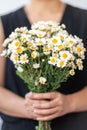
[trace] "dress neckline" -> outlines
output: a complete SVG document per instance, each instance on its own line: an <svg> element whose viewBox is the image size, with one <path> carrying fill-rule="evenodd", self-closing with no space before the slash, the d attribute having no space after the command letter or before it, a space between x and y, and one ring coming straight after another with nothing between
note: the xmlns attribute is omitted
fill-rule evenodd
<svg viewBox="0 0 87 130"><path fill-rule="evenodd" d="M61 24L65 21L66 17L69 12L69 9L70 5L66 4L66 6L61 19L60 24ZM20 9L22 10L22 14L26 22L29 27L32 25L25 12L24 7L24 6Z"/></svg>

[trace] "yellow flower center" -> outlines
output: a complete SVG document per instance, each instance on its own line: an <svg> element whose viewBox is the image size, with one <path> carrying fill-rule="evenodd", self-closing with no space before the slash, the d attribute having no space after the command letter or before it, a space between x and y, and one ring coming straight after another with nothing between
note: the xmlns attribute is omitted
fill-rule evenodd
<svg viewBox="0 0 87 130"><path fill-rule="evenodd" d="M70 44L74 44L74 41L70 40L69 42Z"/></svg>
<svg viewBox="0 0 87 130"><path fill-rule="evenodd" d="M36 53L32 53L31 56L32 58L36 58Z"/></svg>
<svg viewBox="0 0 87 130"><path fill-rule="evenodd" d="M62 56L65 60L68 56L65 52Z"/></svg>
<svg viewBox="0 0 87 130"><path fill-rule="evenodd" d="M43 45L43 43L40 39L39 44L42 45Z"/></svg>
<svg viewBox="0 0 87 130"><path fill-rule="evenodd" d="M66 47L69 47L70 44L68 43L66 43Z"/></svg>
<svg viewBox="0 0 87 130"><path fill-rule="evenodd" d="M77 47L77 52L79 52L79 54L82 50L83 49L79 47L78 49Z"/></svg>
<svg viewBox="0 0 87 130"><path fill-rule="evenodd" d="M59 41L58 40L54 38L53 40L52 38L52 43L55 44Z"/></svg>
<svg viewBox="0 0 87 130"><path fill-rule="evenodd" d="M41 80L41 83L44 84L45 83L44 80Z"/></svg>
<svg viewBox="0 0 87 130"><path fill-rule="evenodd" d="M28 39L25 37L23 37L22 40L25 41Z"/></svg>
<svg viewBox="0 0 87 130"><path fill-rule="evenodd" d="M60 39L63 40L64 40L64 36L60 35Z"/></svg>
<svg viewBox="0 0 87 130"><path fill-rule="evenodd" d="M26 61L28 59L26 57L22 57L22 61Z"/></svg>
<svg viewBox="0 0 87 130"><path fill-rule="evenodd" d="M82 66L82 62L80 62L78 61L77 65L80 66Z"/></svg>
<svg viewBox="0 0 87 130"><path fill-rule="evenodd" d="M28 45L31 46L34 44L32 42L28 42Z"/></svg>
<svg viewBox="0 0 87 130"><path fill-rule="evenodd" d="M62 45L58 45L58 49L60 50L64 48L63 47Z"/></svg>
<svg viewBox="0 0 87 130"><path fill-rule="evenodd" d="M74 69L73 69L71 70L70 71L70 75L72 75L72 77L75 73Z"/></svg>
<svg viewBox="0 0 87 130"><path fill-rule="evenodd" d="M48 51L50 49L48 47L44 47L44 51Z"/></svg>
<svg viewBox="0 0 87 130"><path fill-rule="evenodd" d="M49 60L53 63L57 62L56 61L56 58L54 57L53 57Z"/></svg>
<svg viewBox="0 0 87 130"><path fill-rule="evenodd" d="M18 56L14 56L14 60L17 61L18 61Z"/></svg>
<svg viewBox="0 0 87 130"><path fill-rule="evenodd" d="M60 61L60 66L62 67L64 65L64 61Z"/></svg>
<svg viewBox="0 0 87 130"><path fill-rule="evenodd" d="M16 52L18 53L22 53L22 48L17 48Z"/></svg>
<svg viewBox="0 0 87 130"><path fill-rule="evenodd" d="M20 45L20 42L18 41L16 41L15 44L16 47Z"/></svg>

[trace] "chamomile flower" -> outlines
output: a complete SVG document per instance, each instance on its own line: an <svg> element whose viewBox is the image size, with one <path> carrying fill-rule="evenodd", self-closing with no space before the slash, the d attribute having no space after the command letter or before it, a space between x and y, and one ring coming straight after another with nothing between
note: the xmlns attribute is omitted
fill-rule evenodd
<svg viewBox="0 0 87 130"><path fill-rule="evenodd" d="M12 39L9 38L5 39L5 40L3 44L3 47L6 47L9 43L10 45L11 40Z"/></svg>
<svg viewBox="0 0 87 130"><path fill-rule="evenodd" d="M49 50L49 46L45 45L44 47L43 45L43 52L48 52Z"/></svg>
<svg viewBox="0 0 87 130"><path fill-rule="evenodd" d="M34 44L30 47L29 47L31 50L36 51L38 50L38 46L35 44ZM38 52L38 54L39 54L39 53Z"/></svg>
<svg viewBox="0 0 87 130"><path fill-rule="evenodd" d="M17 70L22 73L24 71L22 67L20 65L19 67L18 65Z"/></svg>
<svg viewBox="0 0 87 130"><path fill-rule="evenodd" d="M70 48L76 45L76 41L74 37L71 35L66 38L64 43L66 48Z"/></svg>
<svg viewBox="0 0 87 130"><path fill-rule="evenodd" d="M24 50L24 47L21 46L15 49L15 53L21 54Z"/></svg>
<svg viewBox="0 0 87 130"><path fill-rule="evenodd" d="M17 33L21 33L25 34L29 32L28 31L27 27L19 27L21 28L16 28L15 31Z"/></svg>
<svg viewBox="0 0 87 130"><path fill-rule="evenodd" d="M52 44L48 44L48 46L47 46L49 51L53 51L54 50L54 46Z"/></svg>
<svg viewBox="0 0 87 130"><path fill-rule="evenodd" d="M21 41L23 42L27 42L29 38L28 39L28 35L24 34L22 34L21 37Z"/></svg>
<svg viewBox="0 0 87 130"><path fill-rule="evenodd" d="M70 52L68 51L60 51L59 54L60 55L60 59L65 60L70 60L71 56Z"/></svg>
<svg viewBox="0 0 87 130"><path fill-rule="evenodd" d="M12 32L9 37L12 39L15 39L13 40L17 39L18 35L16 32Z"/></svg>
<svg viewBox="0 0 87 130"><path fill-rule="evenodd" d="M37 38L36 41L37 46L42 46L46 44L46 39L44 38Z"/></svg>
<svg viewBox="0 0 87 130"><path fill-rule="evenodd" d="M64 41L66 39L67 35L66 33L60 32L58 34L58 38L62 41Z"/></svg>
<svg viewBox="0 0 87 130"><path fill-rule="evenodd" d="M29 62L28 56L25 52L25 54L22 54L20 57L20 64L24 64Z"/></svg>
<svg viewBox="0 0 87 130"><path fill-rule="evenodd" d="M33 45L33 41L28 41L27 44L29 48L30 46L30 49Z"/></svg>
<svg viewBox="0 0 87 130"><path fill-rule="evenodd" d="M58 45L54 47L54 50L59 51L63 50L64 48L64 47L63 43L59 43Z"/></svg>
<svg viewBox="0 0 87 130"><path fill-rule="evenodd" d="M50 55L51 52L49 51L44 51L43 53L46 55Z"/></svg>
<svg viewBox="0 0 87 130"><path fill-rule="evenodd" d="M50 29L52 34L53 33L54 33L58 31L59 29L59 28L55 26Z"/></svg>
<svg viewBox="0 0 87 130"><path fill-rule="evenodd" d="M37 81L35 81L34 84L36 86L38 86L39 82Z"/></svg>
<svg viewBox="0 0 87 130"><path fill-rule="evenodd" d="M75 70L73 69L72 68L69 72L71 76L75 75Z"/></svg>
<svg viewBox="0 0 87 130"><path fill-rule="evenodd" d="M14 40L12 43L13 48L17 48L23 44L24 43L20 42L17 38L17 40Z"/></svg>
<svg viewBox="0 0 87 130"><path fill-rule="evenodd" d="M64 68L66 66L67 62L64 60L58 59L57 62L57 67L60 68Z"/></svg>
<svg viewBox="0 0 87 130"><path fill-rule="evenodd" d="M83 63L81 59L77 59L76 63L78 67L79 70L83 70Z"/></svg>
<svg viewBox="0 0 87 130"><path fill-rule="evenodd" d="M55 36L53 38L52 37L50 42L54 45L59 45L57 44L61 42L59 38Z"/></svg>
<svg viewBox="0 0 87 130"><path fill-rule="evenodd" d="M15 54L11 54L10 58L13 62L14 64L18 64L19 62L19 56Z"/></svg>
<svg viewBox="0 0 87 130"><path fill-rule="evenodd" d="M75 47L75 52L80 56L84 54L84 50L83 46L79 45L77 45L76 49Z"/></svg>
<svg viewBox="0 0 87 130"><path fill-rule="evenodd" d="M34 51L31 53L31 57L35 59L35 58L39 56L39 53L36 51Z"/></svg>
<svg viewBox="0 0 87 130"><path fill-rule="evenodd" d="M7 50L6 49L4 50L3 51L0 55L1 56L6 56L7 54Z"/></svg>
<svg viewBox="0 0 87 130"><path fill-rule="evenodd" d="M44 85L46 82L46 78L44 77L40 77L39 80L40 83Z"/></svg>
<svg viewBox="0 0 87 130"><path fill-rule="evenodd" d="M33 68L36 69L38 69L40 66L40 64L36 63L34 65L33 63Z"/></svg>
<svg viewBox="0 0 87 130"><path fill-rule="evenodd" d="M77 66L73 61L69 61L71 62L68 62L67 67L74 69L78 68L77 67Z"/></svg>
<svg viewBox="0 0 87 130"><path fill-rule="evenodd" d="M40 31L38 29L36 36L37 34L38 38L43 38L46 34L46 32Z"/></svg>
<svg viewBox="0 0 87 130"><path fill-rule="evenodd" d="M39 22L36 24L35 22L32 26L32 30L34 29L37 30L35 29L42 30L43 30L47 27L45 25L47 24L42 21Z"/></svg>
<svg viewBox="0 0 87 130"><path fill-rule="evenodd" d="M55 65L57 61L57 58L52 56L51 58L50 56L50 60L47 62L50 64Z"/></svg>

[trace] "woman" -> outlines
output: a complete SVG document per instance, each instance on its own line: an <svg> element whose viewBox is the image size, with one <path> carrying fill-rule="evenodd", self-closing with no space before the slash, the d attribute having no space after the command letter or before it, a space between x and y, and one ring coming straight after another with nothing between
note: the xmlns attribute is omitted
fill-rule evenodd
<svg viewBox="0 0 87 130"><path fill-rule="evenodd" d="M63 83L61 88L57 92L41 94L31 93L29 93L26 85L20 78L16 76L14 67L11 61L7 58L7 59L0 57L0 108L1 116L3 120L2 130L34 130L37 123L37 120L52 120L52 130L87 130L87 82L86 78L87 74L87 62L85 58L84 65L84 69L82 72L77 71L76 75L70 78L67 82L68 83ZM30 0L29 4L12 13L9 14L1 17L0 28L0 52L3 50L2 43L5 38L17 27L26 26L27 26L29 30L31 26L34 22L41 21L46 21L51 20L56 21L60 23L64 23L66 25L67 29L68 32L74 35L76 35L83 39L86 48L87 46L87 11L83 10L67 5L64 3L58 0ZM44 99L49 99L49 101L48 101Z"/></svg>

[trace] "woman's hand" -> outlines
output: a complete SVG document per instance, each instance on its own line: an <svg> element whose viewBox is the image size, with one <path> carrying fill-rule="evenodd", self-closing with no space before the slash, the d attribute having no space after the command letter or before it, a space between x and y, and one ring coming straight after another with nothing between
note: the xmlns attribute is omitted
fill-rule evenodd
<svg viewBox="0 0 87 130"><path fill-rule="evenodd" d="M59 117L71 112L72 112L71 100L70 100L69 96L61 94L62 93L56 92L53 92L49 93L39 93L41 94L33 93L29 93L26 95L25 102L26 109L30 112L28 113L31 113L31 118L33 119L46 121L47 120L51 120L57 117Z"/></svg>

